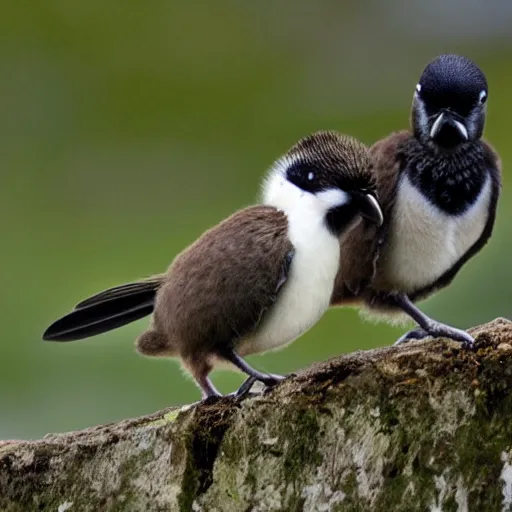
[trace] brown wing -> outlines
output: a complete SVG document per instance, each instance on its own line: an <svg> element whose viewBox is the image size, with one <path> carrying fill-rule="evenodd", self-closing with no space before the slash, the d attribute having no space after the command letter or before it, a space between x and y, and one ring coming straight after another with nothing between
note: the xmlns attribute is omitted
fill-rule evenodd
<svg viewBox="0 0 512 512"><path fill-rule="evenodd" d="M411 133L407 131L396 132L385 138L378 141L370 148L370 152L375 171L377 182L378 197L383 211L384 218L388 219L394 205L394 201L396 197L396 191L399 175L405 166L405 162L402 149L412 137Z"/></svg>
<svg viewBox="0 0 512 512"><path fill-rule="evenodd" d="M340 305L358 301L362 292L370 283L376 271L376 265L379 255L379 248L386 235L388 223L393 206L398 178L404 164L401 155L401 149L411 136L407 131L395 132L387 137L376 142L370 149L370 153L377 183L377 193L384 217L384 224L379 228L366 220L361 220L340 239L340 269L336 278L331 305Z"/></svg>
<svg viewBox="0 0 512 512"><path fill-rule="evenodd" d="M164 330L183 357L201 352L212 353L218 347L232 343L254 330L264 314L275 301L280 287L284 283L293 247L287 236L288 225L286 216L274 208L266 206L255 206L241 210L207 232L195 243L176 258L158 295L155 311L155 325L158 330Z"/></svg>

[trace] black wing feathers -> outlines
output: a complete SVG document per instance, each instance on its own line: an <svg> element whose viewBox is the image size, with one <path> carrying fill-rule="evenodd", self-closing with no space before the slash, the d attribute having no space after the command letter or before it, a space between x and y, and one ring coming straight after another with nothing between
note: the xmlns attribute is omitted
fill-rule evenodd
<svg viewBox="0 0 512 512"><path fill-rule="evenodd" d="M49 341L72 341L82 339L112 330L140 319L152 313L154 308L156 293L162 281L161 276L139 282L126 284L106 290L80 302L73 311L53 323L44 333L43 339Z"/></svg>
<svg viewBox="0 0 512 512"><path fill-rule="evenodd" d="M121 299L115 299L74 310L52 324L43 335L43 339L49 341L72 341L86 338L115 329L144 317L153 312L154 298L150 298L142 303L139 296L134 300L131 296Z"/></svg>
<svg viewBox="0 0 512 512"><path fill-rule="evenodd" d="M75 307L75 309L79 309L111 299L118 298L122 298L128 296L133 296L142 295L143 297L147 294L156 293L159 287L162 282L163 276L156 276L151 278L110 288L92 296L78 303Z"/></svg>

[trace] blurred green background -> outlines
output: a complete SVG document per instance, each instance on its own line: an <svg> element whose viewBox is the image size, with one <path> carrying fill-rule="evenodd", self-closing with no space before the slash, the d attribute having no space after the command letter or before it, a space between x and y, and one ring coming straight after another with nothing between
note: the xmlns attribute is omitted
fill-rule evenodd
<svg viewBox="0 0 512 512"><path fill-rule="evenodd" d="M189 2L123 2L51 0L44 2L4 3L0 20L0 217L1 235L0 438L32 438L147 413L198 399L199 393L190 379L184 377L175 361L145 359L135 352L133 342L148 320L87 341L68 344L43 343L40 336L49 323L69 310L77 301L105 288L164 270L177 252L226 215L257 200L261 177L271 162L302 136L317 129L339 129L370 143L393 130L407 127L413 89L424 65L439 52L459 52L476 59L488 76L490 91L486 136L503 156L505 185L494 236L483 252L465 267L453 285L421 306L438 319L463 327L510 315L512 246L507 225L512 206L512 188L507 187L511 149L512 7L510 2L381 1L264 3L251 1ZM331 310L310 332L284 351L250 359L261 370L284 373L340 353L390 344L403 330L361 321L356 310ZM234 390L242 378L221 371L213 376L222 391Z"/></svg>

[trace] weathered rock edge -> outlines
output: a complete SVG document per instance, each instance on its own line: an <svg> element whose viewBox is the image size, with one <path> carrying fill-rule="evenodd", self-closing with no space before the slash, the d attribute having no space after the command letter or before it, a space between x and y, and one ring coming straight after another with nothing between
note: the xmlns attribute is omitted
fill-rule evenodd
<svg viewBox="0 0 512 512"><path fill-rule="evenodd" d="M475 352L464 351L456 343L443 340L410 343L401 347L361 351L315 365L266 394L237 403L228 398L184 410L168 409L149 416L65 434L51 435L35 442L0 442L0 508L1 512L58 511L84 512L93 511L315 511L512 510L512 322L500 318L472 330L478 341Z"/></svg>

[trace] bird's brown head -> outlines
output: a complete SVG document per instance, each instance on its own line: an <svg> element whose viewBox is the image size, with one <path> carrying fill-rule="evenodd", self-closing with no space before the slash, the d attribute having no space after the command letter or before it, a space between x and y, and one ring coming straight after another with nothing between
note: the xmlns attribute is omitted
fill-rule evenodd
<svg viewBox="0 0 512 512"><path fill-rule="evenodd" d="M264 202L291 214L293 210L307 208L323 214L331 230L339 234L347 224L360 215L380 225L383 220L381 210L376 198L376 182L368 150L363 144L355 139L333 131L320 131L312 134L298 141L284 156L277 160L271 168L264 187Z"/></svg>

